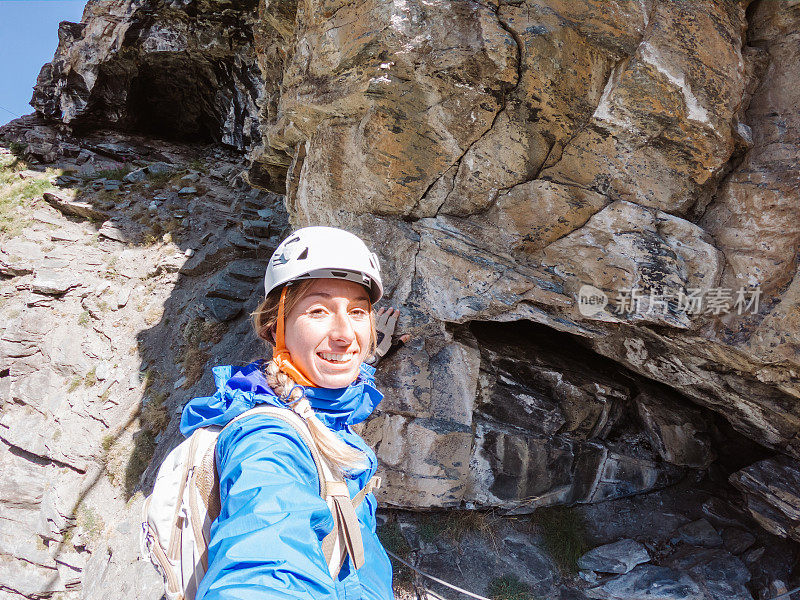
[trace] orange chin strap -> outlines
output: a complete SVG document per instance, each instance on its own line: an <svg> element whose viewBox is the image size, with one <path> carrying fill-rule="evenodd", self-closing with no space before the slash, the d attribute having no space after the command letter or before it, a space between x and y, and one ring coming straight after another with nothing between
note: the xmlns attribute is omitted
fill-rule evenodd
<svg viewBox="0 0 800 600"><path fill-rule="evenodd" d="M288 286L284 286L282 290L279 305L277 321L276 342L273 351L273 359L278 365L279 369L300 385L312 387L317 387L314 383L309 380L304 373L291 362L291 355L285 346L284 331L284 304L286 292Z"/></svg>

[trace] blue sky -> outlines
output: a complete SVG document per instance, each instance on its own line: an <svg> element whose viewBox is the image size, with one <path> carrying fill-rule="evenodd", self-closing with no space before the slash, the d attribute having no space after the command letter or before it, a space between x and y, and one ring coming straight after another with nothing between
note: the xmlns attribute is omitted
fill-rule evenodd
<svg viewBox="0 0 800 600"><path fill-rule="evenodd" d="M57 29L60 21L80 22L86 0L0 0L0 126L19 116L33 112L33 108L28 104L32 95L32 89L42 65L51 61L58 43Z"/></svg>

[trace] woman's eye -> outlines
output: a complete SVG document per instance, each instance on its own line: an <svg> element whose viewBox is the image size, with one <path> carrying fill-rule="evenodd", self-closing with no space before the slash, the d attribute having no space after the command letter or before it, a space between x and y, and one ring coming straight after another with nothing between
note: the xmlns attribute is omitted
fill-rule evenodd
<svg viewBox="0 0 800 600"><path fill-rule="evenodd" d="M323 315L325 311L321 308L314 308L316 309L312 309L308 312L313 315Z"/></svg>
<svg viewBox="0 0 800 600"><path fill-rule="evenodd" d="M355 309L350 312L356 317L359 318L363 318L368 316L368 312L366 310L362 309Z"/></svg>

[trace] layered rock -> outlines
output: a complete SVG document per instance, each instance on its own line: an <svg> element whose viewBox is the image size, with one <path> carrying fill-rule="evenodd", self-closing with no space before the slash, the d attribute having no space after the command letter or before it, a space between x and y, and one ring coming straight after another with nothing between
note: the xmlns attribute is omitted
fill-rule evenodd
<svg viewBox="0 0 800 600"><path fill-rule="evenodd" d="M472 404L475 355L451 338L441 323L528 320L584 338L597 351L727 417L738 431L771 448L800 459L797 433L800 422L798 362L791 343L774 342L761 324L780 318L784 340L798 331L792 321L795 231L794 190L779 164L792 140L791 91L781 95L793 62L791 37L785 37L796 17L786 5L762 2L748 17L740 3L551 3L534 1L495 5L441 2L419 5L406 2L299 4L293 50L286 64L277 124L265 128L266 144L295 154L288 172L287 202L294 224L338 224L385 243L381 253L392 285L390 301L412 307L405 325L425 339L407 350L402 359L421 366L440 356L436 368L414 374L415 385L389 399L384 431L371 428L372 441L390 439L406 429L436 457L459 457L455 461L433 458L442 471L419 467L421 492L433 481L464 481L459 471L474 444L483 439ZM743 246L753 277L735 275L743 260L729 251L738 240L731 214L754 229L746 237L770 248L765 254ZM423 418L436 403L452 416L453 428L425 434ZM610 305L595 314L582 314L581 287L589 285L607 296ZM735 187L755 169L766 182L751 208L734 206L752 201ZM385 444L385 461L397 462L396 444ZM697 465L697 459L685 455L674 460ZM453 501L449 491L436 501Z"/></svg>
<svg viewBox="0 0 800 600"><path fill-rule="evenodd" d="M500 5L442 0L421 5L403 2L89 3L81 25L63 24L57 58L43 70L33 102L40 112L72 125L106 123L219 139L239 148L253 146L251 180L285 192L293 224L339 224L373 239L391 240L381 251L392 301L415 307L407 326L427 337L430 348L449 343L437 323L526 319L589 339L595 350L727 416L738 430L770 447L798 457L798 361L786 333L798 330L792 316L795 231L788 147L793 143L792 14L783 4L760 3L748 18L738 2L549 3L542 0ZM579 291L587 284L611 300L605 311L581 313ZM754 175L763 180L757 195L748 194Z"/></svg>
<svg viewBox="0 0 800 600"><path fill-rule="evenodd" d="M732 475L731 482L745 494L747 508L755 519L767 530L782 537L800 541L800 469L795 462L782 455L773 459L762 460Z"/></svg>

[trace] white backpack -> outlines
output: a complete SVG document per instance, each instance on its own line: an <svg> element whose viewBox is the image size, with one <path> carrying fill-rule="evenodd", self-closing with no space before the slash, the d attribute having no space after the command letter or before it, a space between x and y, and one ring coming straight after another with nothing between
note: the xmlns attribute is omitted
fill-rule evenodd
<svg viewBox="0 0 800 600"><path fill-rule="evenodd" d="M219 480L216 472L215 445L223 427L211 426L199 429L169 453L159 468L152 494L145 500L142 518L141 555L152 562L165 579L166 599L171 600L193 600L208 566L207 552L211 524L220 513ZM364 558L360 527L355 511L366 495L380 486L380 478L374 477L351 500L346 484L320 453L303 418L288 409L270 406L260 406L241 414L226 425L255 414L265 414L282 420L294 428L309 448L316 464L320 487L319 493L329 505L334 521L334 528L321 544L331 576L335 579L348 553L356 570L364 564Z"/></svg>

